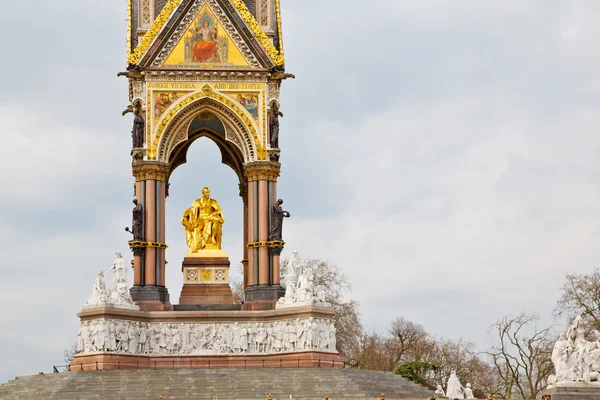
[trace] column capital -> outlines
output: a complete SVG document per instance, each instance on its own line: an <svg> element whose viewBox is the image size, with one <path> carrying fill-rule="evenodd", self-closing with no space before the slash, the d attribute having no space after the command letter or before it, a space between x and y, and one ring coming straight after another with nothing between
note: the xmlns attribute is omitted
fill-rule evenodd
<svg viewBox="0 0 600 400"><path fill-rule="evenodd" d="M258 162L245 165L245 173L249 181L267 180L276 182L280 174L281 164L277 162Z"/></svg>
<svg viewBox="0 0 600 400"><path fill-rule="evenodd" d="M136 181L151 180L155 180L159 181L166 182L169 174L170 169L170 165L166 163L158 162L150 162L145 161L141 162L134 162L132 165L133 175L136 179Z"/></svg>

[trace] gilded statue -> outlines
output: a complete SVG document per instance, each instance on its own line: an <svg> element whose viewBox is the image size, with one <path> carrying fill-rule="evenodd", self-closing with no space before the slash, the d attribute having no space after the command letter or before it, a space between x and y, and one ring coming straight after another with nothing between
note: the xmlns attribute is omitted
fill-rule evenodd
<svg viewBox="0 0 600 400"><path fill-rule="evenodd" d="M222 210L219 204L216 200L210 198L210 189L205 186L202 190L202 198L197 199L184 213L182 219L182 223L186 232L186 241L190 252L197 252L201 250L221 250L222 238L222 226L225 221Z"/></svg>

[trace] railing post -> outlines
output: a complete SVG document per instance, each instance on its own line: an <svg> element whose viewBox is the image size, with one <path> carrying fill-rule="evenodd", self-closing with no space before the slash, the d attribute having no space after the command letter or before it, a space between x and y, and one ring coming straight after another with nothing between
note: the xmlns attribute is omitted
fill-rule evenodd
<svg viewBox="0 0 600 400"><path fill-rule="evenodd" d="M210 361L211 361L209 357L208 362L208 367L210 370L211 366Z"/></svg>
<svg viewBox="0 0 600 400"><path fill-rule="evenodd" d="M118 361L117 364L117 370L121 369L120 368L120 361Z"/></svg>

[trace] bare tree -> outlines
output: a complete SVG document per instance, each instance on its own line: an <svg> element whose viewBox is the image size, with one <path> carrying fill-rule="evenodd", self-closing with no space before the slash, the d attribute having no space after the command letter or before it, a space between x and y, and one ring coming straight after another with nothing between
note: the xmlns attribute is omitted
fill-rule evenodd
<svg viewBox="0 0 600 400"><path fill-rule="evenodd" d="M391 336L391 344L394 355L394 366L407 357L412 361L421 361L420 358L424 356L421 352L416 350L422 350L424 344L430 345L429 334L422 325L413 322L404 317L399 317L392 322L388 331ZM406 354L410 351L410 355Z"/></svg>
<svg viewBox="0 0 600 400"><path fill-rule="evenodd" d="M535 399L540 392L547 386L547 379L554 371L551 356L554 340L551 328L537 329L538 315L522 313L517 316L506 316L489 328L490 334L495 337L496 345L487 353L490 357L496 372L501 381L500 387L503 393L498 393L503 399L510 399L515 395L524 399Z"/></svg>
<svg viewBox="0 0 600 400"><path fill-rule="evenodd" d="M76 341L71 347L64 350L64 360L66 364L70 364L73 360L78 351L78 345Z"/></svg>
<svg viewBox="0 0 600 400"><path fill-rule="evenodd" d="M600 330L600 269L595 269L591 274L567 274L565 281L562 288L561 296L558 301L555 310L555 316L566 316L569 320L582 313L586 314L592 325L587 328Z"/></svg>
<svg viewBox="0 0 600 400"><path fill-rule="evenodd" d="M239 275L237 276L230 275L230 281L229 285L230 285L232 291L233 299L234 304L242 304L245 299L244 287L243 274L243 267L240 263L238 270Z"/></svg>
<svg viewBox="0 0 600 400"><path fill-rule="evenodd" d="M344 361L350 362L358 359L360 352L360 342L361 338L364 334L358 311L358 304L354 301L337 303L333 306L336 312L336 319L334 324L336 328L337 349Z"/></svg>

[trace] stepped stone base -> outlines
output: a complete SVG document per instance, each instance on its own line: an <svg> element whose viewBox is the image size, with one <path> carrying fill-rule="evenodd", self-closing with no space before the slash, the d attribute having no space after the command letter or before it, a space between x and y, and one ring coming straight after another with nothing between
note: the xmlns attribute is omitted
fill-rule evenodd
<svg viewBox="0 0 600 400"><path fill-rule="evenodd" d="M552 400L600 400L600 387L595 384L587 384L583 382L579 383L568 384L563 386L553 387L547 390L545 393L551 395Z"/></svg>
<svg viewBox="0 0 600 400"><path fill-rule="evenodd" d="M107 400L131 400L154 399L172 400L176 399L213 400L217 397L221 400L266 400L271 393L273 400L294 399L323 399L326 393L331 400L354 399L379 399L383 392L386 399L424 399L434 395L432 391L391 373L322 367L318 368L232 368L159 370L81 371L23 377L0 386L0 399L44 400L97 400L103 397Z"/></svg>

